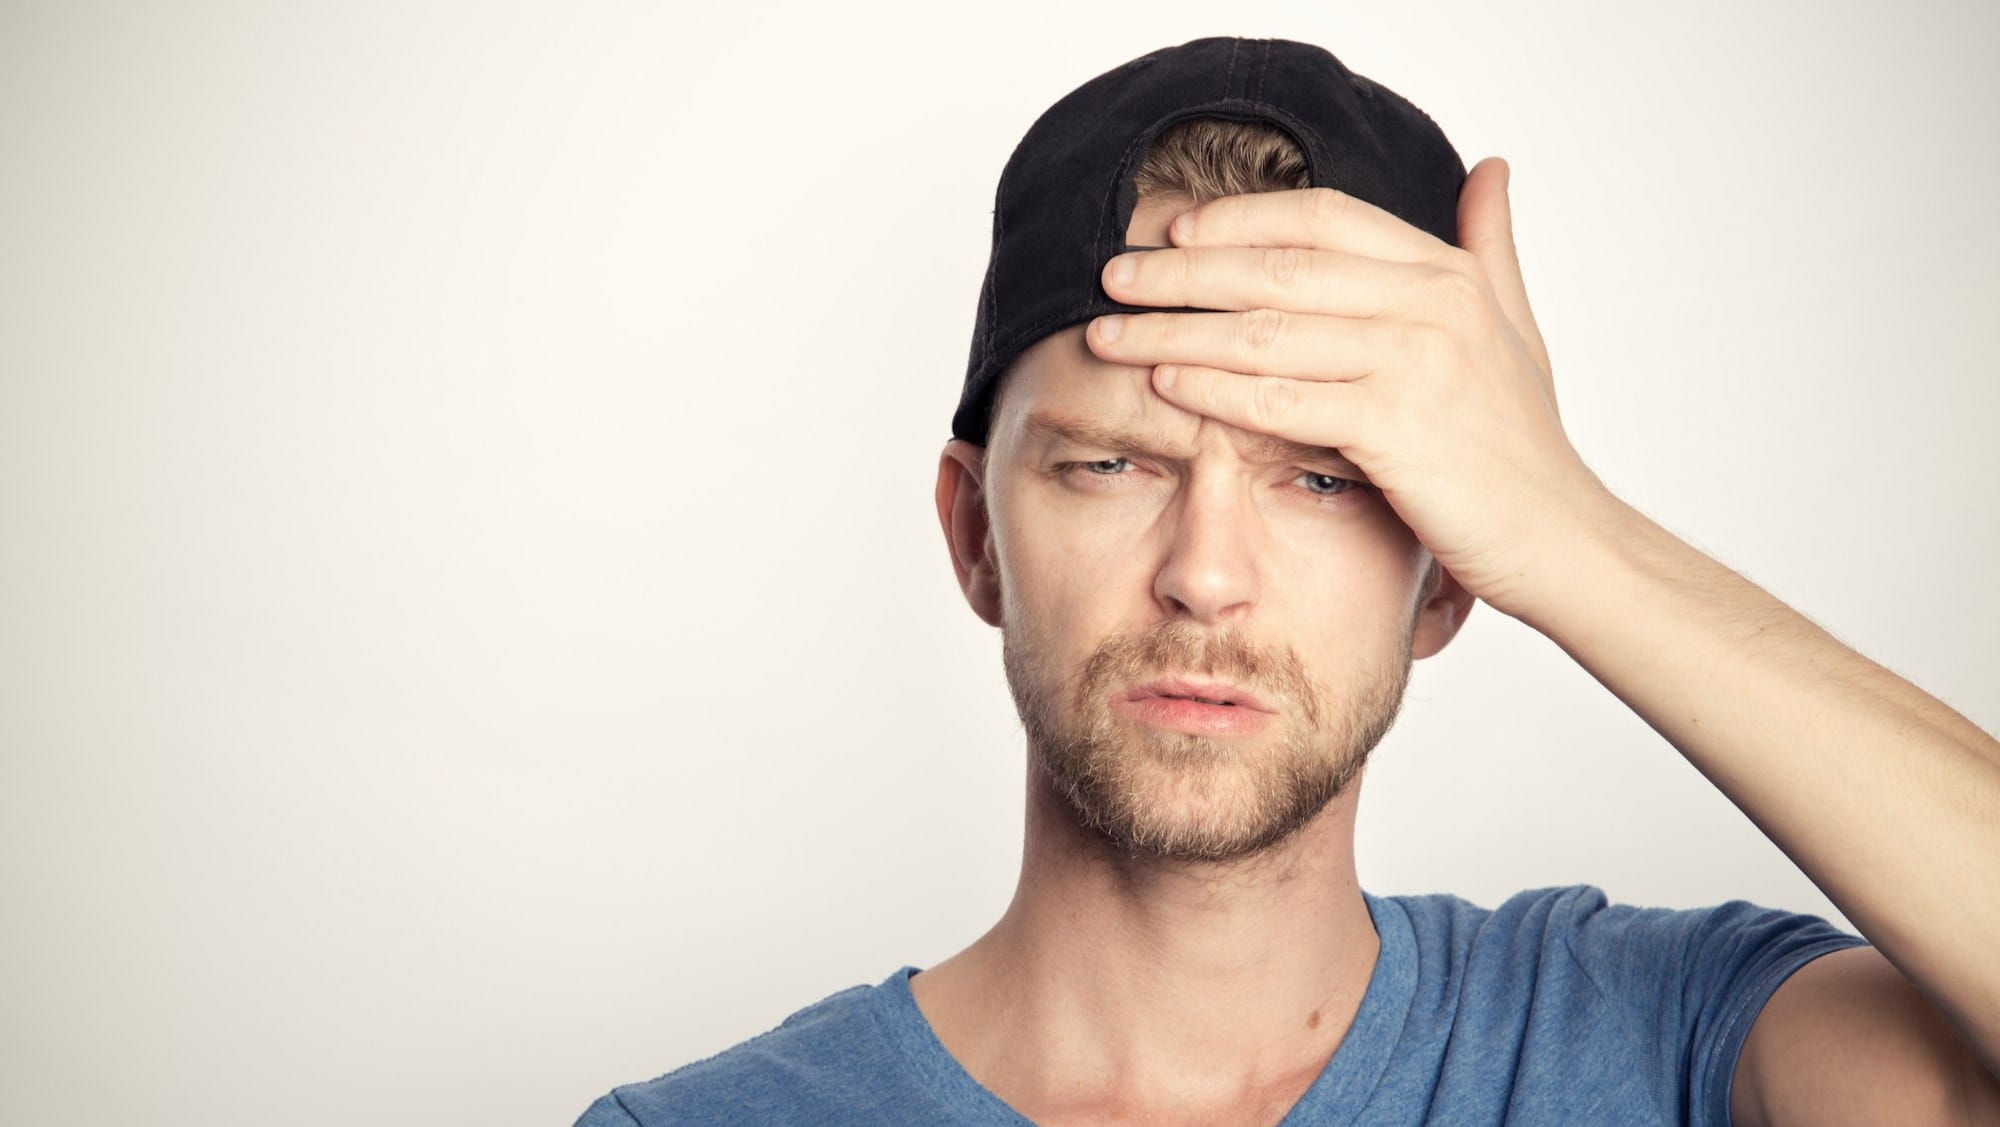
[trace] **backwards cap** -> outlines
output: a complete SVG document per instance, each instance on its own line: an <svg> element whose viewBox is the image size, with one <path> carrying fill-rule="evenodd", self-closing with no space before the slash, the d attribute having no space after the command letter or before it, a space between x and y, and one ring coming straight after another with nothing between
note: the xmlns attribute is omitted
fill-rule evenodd
<svg viewBox="0 0 2000 1127"><path fill-rule="evenodd" d="M1164 308L1115 302L1101 288L1101 271L1110 258L1131 248L1124 239L1138 198L1133 176L1154 138L1177 122L1198 116L1269 124L1288 134L1304 152L1310 186L1334 188L1375 205L1455 246L1457 199L1467 173L1463 161L1431 118L1401 96L1353 72L1323 48L1288 40L1212 37L1153 52L1093 78L1051 106L1030 128L1003 169L996 195L991 255L979 299L965 385L951 425L954 437L985 446L999 377L1024 350L1053 332L1114 312L1160 312Z"/></svg>

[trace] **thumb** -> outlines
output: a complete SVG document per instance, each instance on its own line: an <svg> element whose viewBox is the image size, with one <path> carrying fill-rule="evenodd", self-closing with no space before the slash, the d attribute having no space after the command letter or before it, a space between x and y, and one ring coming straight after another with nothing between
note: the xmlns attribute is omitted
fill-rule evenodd
<svg viewBox="0 0 2000 1127"><path fill-rule="evenodd" d="M1474 166L1461 189L1458 205L1460 244L1479 259L1503 311L1546 374L1551 371L1547 351L1533 317L1514 244L1508 183L1512 170L1501 157L1487 157Z"/></svg>

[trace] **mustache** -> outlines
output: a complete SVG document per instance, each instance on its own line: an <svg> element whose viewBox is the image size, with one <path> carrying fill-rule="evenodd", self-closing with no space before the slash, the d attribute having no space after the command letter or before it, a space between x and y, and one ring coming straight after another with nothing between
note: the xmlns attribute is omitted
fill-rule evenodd
<svg viewBox="0 0 2000 1127"><path fill-rule="evenodd" d="M1075 706L1086 710L1115 687L1163 676L1196 675L1238 683L1274 704L1287 703L1303 712L1310 727L1320 727L1322 690L1314 683L1301 657L1288 644L1261 648L1239 627L1211 633L1176 619L1141 631L1108 636L1085 662L1077 679Z"/></svg>

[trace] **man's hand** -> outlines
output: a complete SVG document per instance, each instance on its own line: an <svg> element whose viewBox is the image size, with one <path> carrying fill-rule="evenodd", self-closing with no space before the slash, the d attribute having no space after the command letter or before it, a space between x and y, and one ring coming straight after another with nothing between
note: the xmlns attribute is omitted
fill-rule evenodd
<svg viewBox="0 0 2000 1127"><path fill-rule="evenodd" d="M1109 363L1154 366L1157 393L1178 407L1234 425L1340 451L1364 472L1417 537L1464 588L1512 616L1544 596L1565 535L1587 523L1610 494L1577 454L1561 427L1547 354L1531 313L1514 251L1504 161L1489 157L1470 172L1458 202L1461 250L1352 195L1320 188L1223 197L1184 213L1171 225L1172 248L1121 254L1102 275L1107 294L1133 304L1192 306L1229 312L1156 313L1098 318L1085 335L1090 349Z"/></svg>
<svg viewBox="0 0 2000 1127"><path fill-rule="evenodd" d="M1960 1123L2000 1085L2000 896L2000 743L1942 702L1854 651L1798 613L1612 496L1583 464L1560 427L1548 365L1515 261L1503 163L1489 159L1473 169L1459 198L1460 251L1358 199L1318 190L1222 198L1181 217L1170 248L1121 256L1106 268L1105 290L1123 301L1231 311L1128 315L1112 340L1100 318L1085 339L1108 362L1178 368L1173 387L1153 374L1160 395L1188 411L1341 452L1362 469L1461 586L1550 637L1683 754L1802 869L1877 950L1795 974L1757 1021L1735 1108L1775 1123L1880 1123L1880 1104L1827 1095L1826 1076L1839 1074L1851 1090L1894 1093L1900 1109L1930 1107ZM1129 281L1115 275L1121 260L1138 267Z"/></svg>

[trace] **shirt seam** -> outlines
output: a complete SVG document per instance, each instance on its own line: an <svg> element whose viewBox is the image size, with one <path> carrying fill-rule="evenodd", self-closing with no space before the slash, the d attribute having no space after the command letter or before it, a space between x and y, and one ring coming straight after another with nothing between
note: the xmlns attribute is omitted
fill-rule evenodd
<svg viewBox="0 0 2000 1127"><path fill-rule="evenodd" d="M1750 1026L1785 980L1812 961L1824 955L1851 947L1871 945L1864 937L1843 934L1823 938L1788 952L1786 957L1770 964L1754 981L1754 987L1740 994L1737 1001L1720 1015L1718 1035L1710 1042L1704 1069L1712 1077L1721 1069L1723 1052L1733 1043L1736 1051L1729 1062L1729 1074L1720 1084L1720 1113L1712 1119L1724 1127L1733 1127L1731 1104L1735 1075ZM1709 1118L1709 1108L1705 1106L1698 1110L1704 1119ZM1715 1091L1717 1086L1711 1078L1710 1090Z"/></svg>

